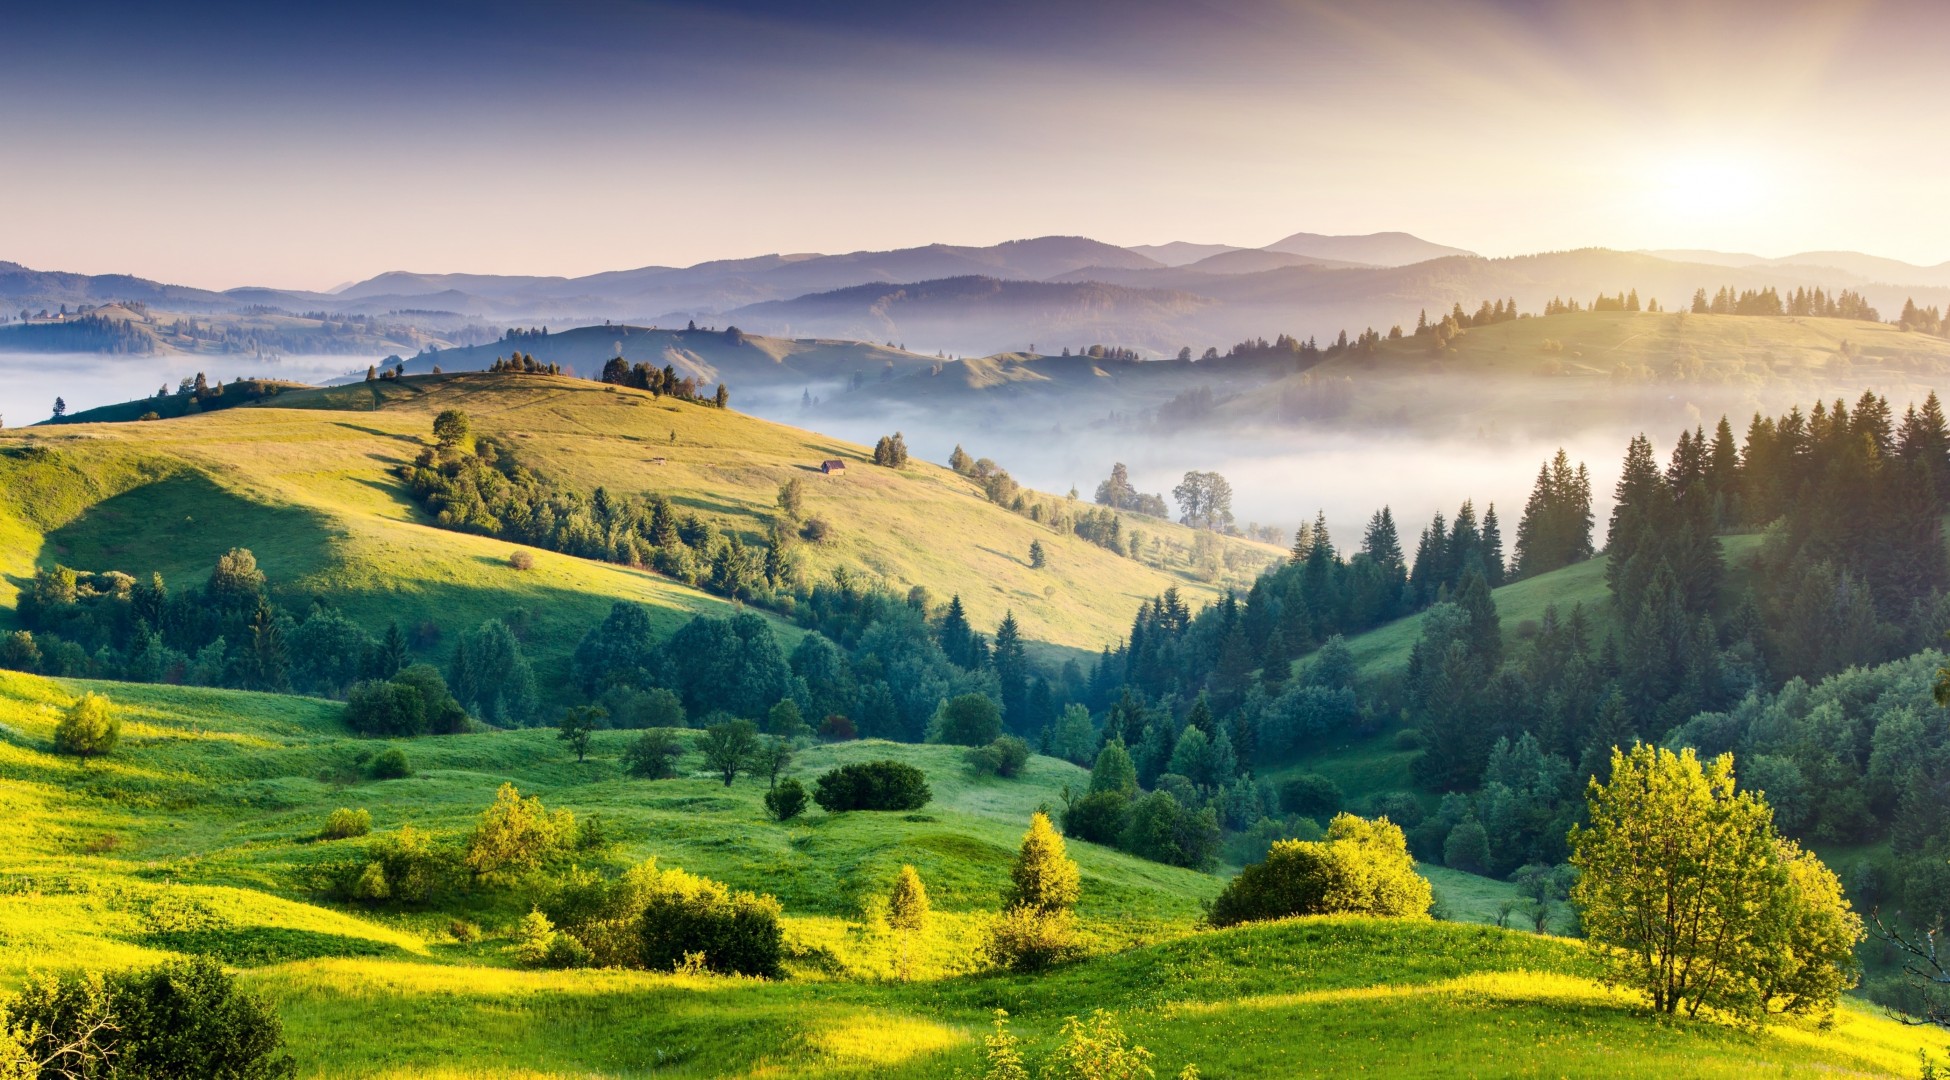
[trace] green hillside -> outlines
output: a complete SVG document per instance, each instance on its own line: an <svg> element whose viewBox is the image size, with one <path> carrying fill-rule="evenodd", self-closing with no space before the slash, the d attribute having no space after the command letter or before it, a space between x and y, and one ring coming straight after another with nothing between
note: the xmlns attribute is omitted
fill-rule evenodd
<svg viewBox="0 0 1950 1080"><path fill-rule="evenodd" d="M797 477L807 484L806 512L831 524L829 540L797 548L812 581L843 567L857 580L901 591L924 586L937 602L959 592L978 627L991 628L1012 610L1033 642L1090 652L1123 635L1139 602L1176 585L1196 603L1213 599L1226 579L1206 581L1192 571L1192 531L1157 519L1131 516L1127 524L1164 543L1161 568L1141 564L992 505L972 482L942 467L915 462L901 471L872 467L865 448L738 414L571 378L477 374L418 377L283 394L261 404L143 424L69 424L0 433L0 611L35 567L59 563L90 570L160 571L173 581L201 581L219 554L233 545L253 549L277 593L290 601L324 598L371 627L432 621L452 632L524 608L543 663L558 661L617 598L649 604L665 629L697 612L724 610L725 602L655 574L543 552L530 572L509 569L507 543L433 527L394 472L429 443L432 417L446 407L466 410L477 433L502 437L537 472L586 492L602 485L619 494L655 491L753 541L763 537L781 482ZM1231 581L1246 580L1278 552L1228 539ZM1047 568L1031 569L1027 550L1038 539L1049 553ZM852 465L845 476L826 477L816 466L831 457Z"/></svg>
<svg viewBox="0 0 1950 1080"><path fill-rule="evenodd" d="M1793 404L1842 395L1852 401L1868 386L1896 401L1917 400L1950 375L1950 340L1872 322L1839 319L1628 312L1583 312L1575 314L1527 318L1467 330L1439 353L1427 337L1381 342L1374 353L1351 352L1272 383L1234 404L1240 411L1270 419L1315 416L1360 426L1388 423L1426 434L1567 436L1590 428L1632 424L1663 431L1677 423L1712 422L1724 412L1740 421L1759 408L1774 414Z"/></svg>
<svg viewBox="0 0 1950 1080"><path fill-rule="evenodd" d="M1580 944L1476 925L1342 918L1303 919L1214 932L1194 927L1220 880L1075 842L1093 957L1041 977L973 973L972 949L1006 882L1009 859L1029 813L1084 777L1075 767L1038 757L1020 780L973 777L949 747L846 743L803 750L789 774L807 778L838 762L893 755L925 770L936 798L919 813L827 815L817 811L785 827L763 817L760 779L724 786L691 763L680 780L624 779L614 760L628 732L603 732L586 763L545 731L497 732L402 741L412 775L387 782L361 778L354 755L378 745L346 734L331 703L241 692L73 682L0 672L0 782L17 838L0 863L0 985L48 965L135 965L192 949L216 952L277 1005L300 1076L579 1077L767 1075L937 1077L974 1072L992 1008L1007 1008L1033 1059L1049 1050L1065 1015L1111 1009L1167 1077L1194 1061L1208 1077L1508 1075L1769 1076L1818 1071L1865 1076L1913 1076L1920 1048L1943 1054L1946 1038L1846 1003L1834 1028L1743 1030L1706 1021L1657 1022L1632 1001L1600 986ZM778 895L785 905L790 978L777 982L612 970L538 971L514 968L507 935L525 908L520 887L470 892L443 909L364 909L322 901L310 886L317 865L358 852L366 841L312 839L333 807L367 808L380 835L409 823L438 837L462 833L504 779L582 817L600 816L613 843L586 860L618 867L648 857ZM910 983L890 980L893 936L864 913L903 861L920 868L938 912ZM108 693L124 719L123 743L107 758L88 764L50 754L48 738L59 709L86 689Z"/></svg>

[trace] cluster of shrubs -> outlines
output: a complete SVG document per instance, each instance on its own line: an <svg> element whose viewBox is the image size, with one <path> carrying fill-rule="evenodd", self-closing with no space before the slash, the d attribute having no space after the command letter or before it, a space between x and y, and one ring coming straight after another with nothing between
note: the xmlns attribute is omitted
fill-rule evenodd
<svg viewBox="0 0 1950 1080"><path fill-rule="evenodd" d="M1434 899L1428 881L1417 874L1402 830L1384 818L1371 821L1341 813L1331 821L1324 839L1317 841L1280 840L1273 843L1266 860L1246 868L1226 886L1215 902L1208 918L1215 927L1301 915L1344 914L1426 918Z"/></svg>
<svg viewBox="0 0 1950 1080"><path fill-rule="evenodd" d="M345 719L348 726L361 734L385 737L408 737L429 734L456 734L468 730L468 715L449 690L445 680L434 666L422 663L408 666L388 679L360 681L353 686L348 697Z"/></svg>
<svg viewBox="0 0 1950 1080"><path fill-rule="evenodd" d="M1087 792L1067 804L1064 818L1066 832L1073 837L1112 846L1155 861L1204 870L1215 862L1224 836L1213 807L1200 805L1199 792L1186 779L1168 774L1160 778L1157 789L1146 794L1138 788L1136 769L1121 741L1114 739L1100 752Z"/></svg>
<svg viewBox="0 0 1950 1080"><path fill-rule="evenodd" d="M230 1080L277 1080L295 1075L293 1060L282 1052L282 1024L271 1005L239 988L217 959L200 956L147 969L100 973L33 974L0 1011L0 1077L112 1077L118 1080L178 1080L190 1077L221 1077Z"/></svg>
<svg viewBox="0 0 1950 1080"><path fill-rule="evenodd" d="M912 766L891 759L840 766L820 776L815 784L813 800L830 814L858 810L879 811L906 811L919 809L930 801L932 795L923 773Z"/></svg>
<svg viewBox="0 0 1950 1080"><path fill-rule="evenodd" d="M545 902L523 919L516 933L516 958L532 966L561 967L597 966L669 971L688 968L728 974L775 978L781 976L784 951L779 902L770 896L732 891L721 883L677 869L659 869L654 858L613 879L578 870L567 873Z"/></svg>

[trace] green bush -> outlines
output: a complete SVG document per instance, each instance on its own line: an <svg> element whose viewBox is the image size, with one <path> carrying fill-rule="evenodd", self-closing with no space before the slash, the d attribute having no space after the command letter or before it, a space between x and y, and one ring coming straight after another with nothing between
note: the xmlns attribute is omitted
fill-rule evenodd
<svg viewBox="0 0 1950 1080"><path fill-rule="evenodd" d="M767 811L777 820L782 821L790 820L803 812L809 798L804 785L796 779L788 777L782 780L763 797Z"/></svg>
<svg viewBox="0 0 1950 1080"><path fill-rule="evenodd" d="M671 971L685 964L690 955L701 955L704 966L714 972L777 978L781 975L784 948L779 919L782 910L776 899L747 892L732 893L723 884L679 870L652 871L646 877L644 903L638 926L641 964L650 970Z"/></svg>
<svg viewBox="0 0 1950 1080"><path fill-rule="evenodd" d="M402 750L395 747L384 750L374 758L370 767L370 774L374 780L393 780L406 778L412 774L407 759Z"/></svg>
<svg viewBox="0 0 1950 1080"><path fill-rule="evenodd" d="M214 1080L270 1080L294 1075L292 1059L280 1053L283 1029L276 1013L266 1002L241 990L215 957L200 956L147 969L102 974L74 972L30 977L8 1010L31 1058L50 1063L44 1074L143 1080L171 1080L192 1077Z"/></svg>
<svg viewBox="0 0 1950 1080"><path fill-rule="evenodd" d="M815 783L814 800L829 813L857 810L895 811L919 809L931 800L931 792L922 771L893 759L843 765L820 776Z"/></svg>
<svg viewBox="0 0 1950 1080"><path fill-rule="evenodd" d="M465 711L453 697L439 671L430 665L422 663L407 667L388 680L367 680L355 684L350 691L345 716L347 725L358 733L384 737L458 733L466 731L468 719Z"/></svg>
<svg viewBox="0 0 1950 1080"><path fill-rule="evenodd" d="M1111 846L1118 844L1127 828L1131 799L1119 790L1093 792L1073 801L1064 812L1064 830L1067 836L1086 841Z"/></svg>
<svg viewBox="0 0 1950 1080"><path fill-rule="evenodd" d="M1339 785L1326 777L1309 773L1290 779L1281 784L1279 791L1281 807L1287 813L1300 815L1320 821L1327 820L1342 810L1345 795Z"/></svg>
<svg viewBox="0 0 1950 1080"><path fill-rule="evenodd" d="M983 746L969 748L965 755L967 762L979 773L1010 778L1018 776L1031 757L1031 750L1026 741L1014 736L1002 736Z"/></svg>
<svg viewBox="0 0 1950 1080"><path fill-rule="evenodd" d="M626 748L622 760L623 768L629 775L646 779L669 779L678 775L678 764L683 754L682 744L674 734L666 730L652 729L645 731Z"/></svg>
<svg viewBox="0 0 1950 1080"><path fill-rule="evenodd" d="M457 854L449 847L436 845L426 832L403 825L398 833L385 837L376 837L369 843L363 860L338 866L332 891L345 898L368 903L377 903L390 900L409 905L424 904L448 887L459 875Z"/></svg>
<svg viewBox="0 0 1950 1080"><path fill-rule="evenodd" d="M1075 958L1080 951L1073 914L1067 911L1044 913L1028 907L1005 910L990 924L985 944L989 962L998 967L1017 972L1037 972Z"/></svg>
<svg viewBox="0 0 1950 1080"><path fill-rule="evenodd" d="M1002 714L995 700L983 694L964 694L942 703L931 721L932 741L956 745L985 746L1002 735Z"/></svg>
<svg viewBox="0 0 1950 1080"><path fill-rule="evenodd" d="M345 839L367 835L371 830L371 816L368 810L362 809L338 808L331 813L318 835L321 840Z"/></svg>
<svg viewBox="0 0 1950 1080"><path fill-rule="evenodd" d="M1275 841L1265 861L1246 868L1226 886L1215 902L1209 918L1215 927L1300 915L1345 914L1426 918L1432 901L1432 887L1416 873L1401 830L1384 819L1369 821L1343 813L1332 820L1324 841Z"/></svg>
<svg viewBox="0 0 1950 1080"><path fill-rule="evenodd" d="M577 840L575 817L569 810L547 811L538 797L522 798L513 783L502 783L492 804L482 813L466 845L463 864L478 877L514 876L531 871L566 851Z"/></svg>
<svg viewBox="0 0 1950 1080"><path fill-rule="evenodd" d="M107 754L119 740L120 723L106 697L89 691L69 707L55 729L54 742L58 752L80 756L93 756Z"/></svg>

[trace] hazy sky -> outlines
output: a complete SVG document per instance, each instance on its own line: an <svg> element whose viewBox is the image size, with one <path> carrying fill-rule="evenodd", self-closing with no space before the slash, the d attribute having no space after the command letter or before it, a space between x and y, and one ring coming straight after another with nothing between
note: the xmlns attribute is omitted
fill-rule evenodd
<svg viewBox="0 0 1950 1080"><path fill-rule="evenodd" d="M1491 255L1580 246L1721 248L1771 254L1846 247L1929 264L1950 259L1949 4L1928 2L1465 2L1265 3L1246 0L1009 0L981 4L624 2L288 5L188 3L108 5L81 0L8 11L0 95L10 119L0 155L0 257L47 269L129 273L212 288L250 283L321 289L387 269L563 274L782 251L833 251L1078 233L1125 245L1183 239L1259 246L1294 231L1348 233L1401 229Z"/></svg>

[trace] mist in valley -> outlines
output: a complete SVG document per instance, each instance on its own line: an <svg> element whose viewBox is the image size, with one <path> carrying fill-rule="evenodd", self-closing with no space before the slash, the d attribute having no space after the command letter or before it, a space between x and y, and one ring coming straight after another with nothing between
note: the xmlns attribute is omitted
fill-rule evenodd
<svg viewBox="0 0 1950 1080"><path fill-rule="evenodd" d="M234 355L165 354L146 355L10 353L0 351L0 415L8 426L25 426L49 419L57 396L65 402L69 414L153 395L164 385L174 392L181 380L203 374L213 383L248 376L316 384L366 366L367 360L343 355L286 356L273 359Z"/></svg>

